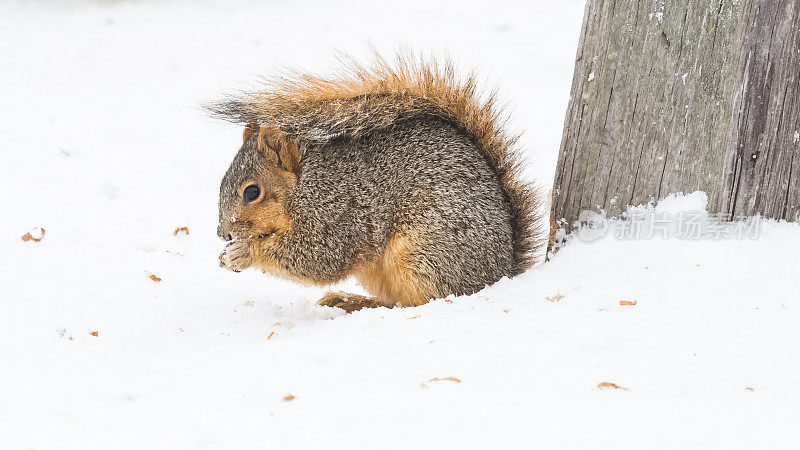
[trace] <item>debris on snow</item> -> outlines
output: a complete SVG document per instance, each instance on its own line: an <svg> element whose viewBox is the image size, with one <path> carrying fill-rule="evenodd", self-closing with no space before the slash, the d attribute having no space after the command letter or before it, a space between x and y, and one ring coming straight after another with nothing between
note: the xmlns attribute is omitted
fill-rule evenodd
<svg viewBox="0 0 800 450"><path fill-rule="evenodd" d="M148 271L145 271L146 276L153 281L157 283L159 283L163 280L160 277Z"/></svg>
<svg viewBox="0 0 800 450"><path fill-rule="evenodd" d="M564 298L565 296L559 293L555 294L557 295L551 296L545 296L545 299L550 302L558 302Z"/></svg>
<svg viewBox="0 0 800 450"><path fill-rule="evenodd" d="M611 382L602 382L597 385L597 387L601 390L606 390L611 389L627 391L630 389L623 387Z"/></svg>
<svg viewBox="0 0 800 450"><path fill-rule="evenodd" d="M28 232L21 236L21 240L26 242L30 241L35 242L41 242L45 235L45 229L40 227L34 227Z"/></svg>

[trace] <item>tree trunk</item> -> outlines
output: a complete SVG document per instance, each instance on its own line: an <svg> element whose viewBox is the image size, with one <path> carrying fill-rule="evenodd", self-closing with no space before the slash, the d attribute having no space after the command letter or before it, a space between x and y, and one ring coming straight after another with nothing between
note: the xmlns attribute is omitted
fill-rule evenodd
<svg viewBox="0 0 800 450"><path fill-rule="evenodd" d="M587 0L582 32L554 186L551 219L570 227L583 209L605 210L609 216L617 216L629 205L638 205L678 192L705 191L709 197L709 210L729 218L754 215L798 221L800 214L800 0Z"/></svg>

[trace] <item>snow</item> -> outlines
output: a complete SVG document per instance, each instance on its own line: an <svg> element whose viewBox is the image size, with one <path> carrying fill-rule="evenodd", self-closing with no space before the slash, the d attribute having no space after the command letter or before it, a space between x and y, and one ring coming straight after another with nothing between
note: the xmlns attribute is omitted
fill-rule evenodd
<svg viewBox="0 0 800 450"><path fill-rule="evenodd" d="M349 315L314 303L325 291L249 272L233 274L217 267L217 257L224 244L215 237L217 185L233 156L242 130L206 118L196 105L230 89L242 87L277 65L326 68L329 47L367 54L370 41L385 51L399 42L434 51L446 50L466 68L476 66L513 106L514 127L526 131L522 143L531 153L530 176L550 185L560 138L583 11L583 1L466 4L462 2L337 3L123 2L0 2L0 203L4 208L0 237L0 448L64 449L183 448L796 448L800 373L800 303L797 280L800 258L800 226L766 220L740 238L735 225L722 225L707 215L705 194L673 195L657 204L628 209L628 222L594 218L601 234L585 240L577 232L550 262L470 296L441 299L417 308L364 310ZM671 220L667 238L628 239L637 220ZM43 227L40 242L19 238ZM613 383L629 390L597 388L599 383ZM679 233L690 222L692 234ZM172 232L185 225L190 234ZM349 281L341 288L359 290Z"/></svg>

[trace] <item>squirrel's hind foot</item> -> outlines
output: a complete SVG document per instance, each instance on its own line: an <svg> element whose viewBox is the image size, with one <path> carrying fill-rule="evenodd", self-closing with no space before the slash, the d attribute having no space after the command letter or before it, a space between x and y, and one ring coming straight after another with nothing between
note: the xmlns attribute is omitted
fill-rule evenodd
<svg viewBox="0 0 800 450"><path fill-rule="evenodd" d="M345 293L340 291L326 293L324 297L317 302L317 304L323 306L336 307L344 310L349 313L365 308L369 308L386 307L391 308L395 305L387 305L386 303L380 302L377 298Z"/></svg>

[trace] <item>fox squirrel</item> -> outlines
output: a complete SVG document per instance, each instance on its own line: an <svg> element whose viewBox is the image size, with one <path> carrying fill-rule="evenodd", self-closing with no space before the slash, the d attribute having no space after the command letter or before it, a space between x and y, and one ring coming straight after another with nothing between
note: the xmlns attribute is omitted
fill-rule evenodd
<svg viewBox="0 0 800 450"><path fill-rule="evenodd" d="M363 65L347 57L339 75L329 78L300 74L271 81L264 91L245 94L206 106L214 116L245 125L242 144L220 186L218 235L229 242L220 256L220 266L237 272L252 267L274 275L306 283L329 285L353 275L374 298L331 292L317 303L353 311L364 307L421 305L434 298L473 293L505 276L518 275L532 265L547 241L538 214L543 196L518 176L520 160L514 146L516 139L503 130L493 95L481 102L474 73L460 82L452 64L401 53L393 64L376 54L373 64Z"/></svg>

